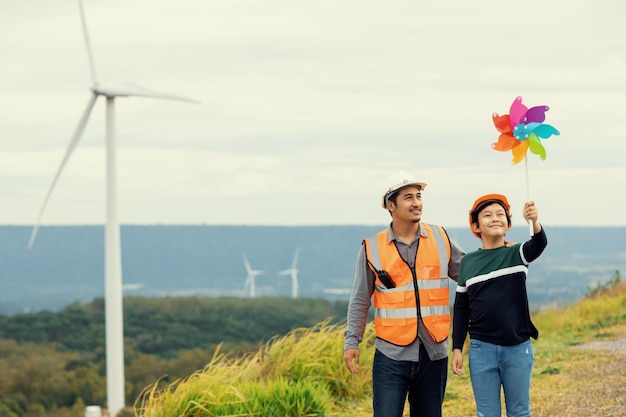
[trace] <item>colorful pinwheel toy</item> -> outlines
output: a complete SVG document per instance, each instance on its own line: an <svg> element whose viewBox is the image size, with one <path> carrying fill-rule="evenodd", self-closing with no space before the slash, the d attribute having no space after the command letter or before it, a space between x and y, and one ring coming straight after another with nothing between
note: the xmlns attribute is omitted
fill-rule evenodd
<svg viewBox="0 0 626 417"><path fill-rule="evenodd" d="M541 139L546 139L553 135L559 135L559 131L549 124L542 123L545 119L545 114L550 108L544 105L529 108L522 103L522 97L517 97L511 105L509 113L501 116L495 113L492 116L495 127L501 133L497 142L491 145L494 150L505 152L511 150L513 155L512 163L516 164L522 161L526 156L528 150L540 156L542 160L546 160L546 152L541 142Z"/></svg>
<svg viewBox="0 0 626 417"><path fill-rule="evenodd" d="M541 142L541 139L546 139L553 135L559 135L559 131L551 125L543 123L545 119L545 114L550 108L544 105L529 108L522 103L522 97L518 96L511 105L509 113L501 116L496 113L492 115L494 125L500 133L498 141L492 144L492 148L497 151L505 152L511 150L513 155L512 164L517 164L523 160L525 161L526 180L527 192L527 201L530 201L530 186L529 181L527 152L530 148L531 153L539 155L543 161L546 159L546 152ZM529 221L529 232L532 237L533 234L533 225Z"/></svg>

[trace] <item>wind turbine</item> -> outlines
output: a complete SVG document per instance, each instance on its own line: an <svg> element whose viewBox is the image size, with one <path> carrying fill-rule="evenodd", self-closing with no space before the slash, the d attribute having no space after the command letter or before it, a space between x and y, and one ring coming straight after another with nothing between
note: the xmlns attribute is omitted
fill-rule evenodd
<svg viewBox="0 0 626 417"><path fill-rule="evenodd" d="M82 2L78 0L83 32L93 84L91 88L92 94L82 115L59 167L46 194L31 235L28 246L33 247L43 213L53 190L61 174L83 133L92 110L98 98L102 96L106 98L106 217L105 240L105 320L107 403L110 414L115 415L125 407L123 323L121 253L119 224L117 216L116 153L115 120L114 108L116 98L134 96L193 102L197 102L195 100L136 87L114 87L102 85L97 82L95 69Z"/></svg>
<svg viewBox="0 0 626 417"><path fill-rule="evenodd" d="M283 270L279 272L279 275L291 275L292 281L292 298L298 298L298 274L297 263L299 255L299 247L297 247L292 260L291 268L289 269Z"/></svg>
<svg viewBox="0 0 626 417"><path fill-rule="evenodd" d="M245 255L243 255L243 259L247 274L246 280L244 284L244 294L249 291L249 295L251 298L255 298L256 294L255 277L264 273L264 271L260 270L253 270L250 265L249 261Z"/></svg>

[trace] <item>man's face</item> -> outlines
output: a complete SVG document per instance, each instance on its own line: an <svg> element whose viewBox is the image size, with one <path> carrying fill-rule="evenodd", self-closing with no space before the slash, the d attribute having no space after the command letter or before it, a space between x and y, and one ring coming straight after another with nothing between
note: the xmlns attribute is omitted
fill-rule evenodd
<svg viewBox="0 0 626 417"><path fill-rule="evenodd" d="M393 200L388 203L388 207L394 221L404 222L402 221L418 223L421 219L423 205L421 192L419 188L415 186L409 186L400 190L394 204Z"/></svg>

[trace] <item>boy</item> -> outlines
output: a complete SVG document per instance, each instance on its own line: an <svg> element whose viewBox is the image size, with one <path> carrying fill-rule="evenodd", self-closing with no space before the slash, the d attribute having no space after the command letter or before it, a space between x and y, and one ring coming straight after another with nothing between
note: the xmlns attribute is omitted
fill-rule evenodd
<svg viewBox="0 0 626 417"><path fill-rule="evenodd" d="M468 330L470 335L469 360L469 371L477 409L477 415L483 417L501 417L500 390L504 388L507 417L530 416L530 382L534 359L533 349L530 338L538 338L538 332L531 320L525 283L529 264L540 256L547 244L547 238L538 218L537 208L533 200L524 204L523 217L532 223L534 234L527 242L506 247L505 234L511 227L511 217L510 206L506 197L499 194L489 194L476 199L469 215L470 228L473 234L482 240L482 248L467 254L461 261L459 278L454 306L452 372L457 375L462 375L462 350Z"/></svg>

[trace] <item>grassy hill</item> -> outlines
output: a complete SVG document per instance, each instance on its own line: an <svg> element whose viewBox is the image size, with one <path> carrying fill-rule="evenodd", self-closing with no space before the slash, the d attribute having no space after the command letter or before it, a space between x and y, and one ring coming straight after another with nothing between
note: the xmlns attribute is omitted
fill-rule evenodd
<svg viewBox="0 0 626 417"><path fill-rule="evenodd" d="M268 417L324 416L363 417L371 415L371 367L374 334L372 326L368 327L362 348L360 372L352 377L345 369L342 358L344 326L324 322L312 328L294 330L286 336L274 339L262 346L258 352L244 357L231 357L217 353L206 367L184 379L162 387L156 385L148 388L135 404L135 414L142 417L233 416L262 415ZM541 311L533 319L540 332L539 340L533 341L536 359L531 388L531 406L535 417L604 416L622 416L626 405L626 362L623 354L609 351L580 349L587 342L618 339L626 336L626 283L615 282L610 286L600 288L592 295L567 307ZM450 373L443 415L453 417L474 416L475 412L467 368L465 377L456 377Z"/></svg>

